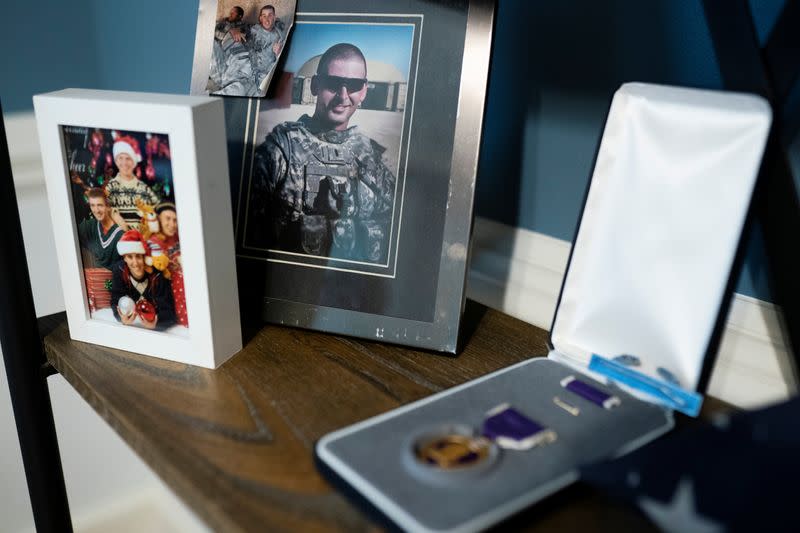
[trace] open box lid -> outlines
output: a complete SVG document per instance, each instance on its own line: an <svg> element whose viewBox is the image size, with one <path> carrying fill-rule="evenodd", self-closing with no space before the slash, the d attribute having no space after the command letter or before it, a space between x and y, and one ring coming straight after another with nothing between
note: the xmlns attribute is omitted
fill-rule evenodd
<svg viewBox="0 0 800 533"><path fill-rule="evenodd" d="M714 333L722 306L730 296L730 277L771 123L771 109L765 100L755 95L671 87L629 82L616 91L612 102L551 329L551 357L586 372L594 353L609 359L628 353L643 362L637 370L656 379L663 379L657 368L667 369L685 390L697 390L705 358L717 350Z"/></svg>

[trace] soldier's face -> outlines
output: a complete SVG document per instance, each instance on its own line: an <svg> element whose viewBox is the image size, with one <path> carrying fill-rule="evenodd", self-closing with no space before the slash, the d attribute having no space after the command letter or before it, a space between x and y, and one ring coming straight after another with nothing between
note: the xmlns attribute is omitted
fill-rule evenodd
<svg viewBox="0 0 800 533"><path fill-rule="evenodd" d="M263 28L267 30L271 30L274 24L275 18L275 14L272 10L266 9L260 12L259 18L259 22Z"/></svg>
<svg viewBox="0 0 800 533"><path fill-rule="evenodd" d="M366 67L363 61L356 57L334 59L328 66L327 74L317 74L311 88L316 90L317 100L315 114L315 118L322 119L333 126L337 130L347 129L349 121L367 95Z"/></svg>
<svg viewBox="0 0 800 533"><path fill-rule="evenodd" d="M237 22L240 18L238 10L234 9L231 9L228 19L229 22Z"/></svg>

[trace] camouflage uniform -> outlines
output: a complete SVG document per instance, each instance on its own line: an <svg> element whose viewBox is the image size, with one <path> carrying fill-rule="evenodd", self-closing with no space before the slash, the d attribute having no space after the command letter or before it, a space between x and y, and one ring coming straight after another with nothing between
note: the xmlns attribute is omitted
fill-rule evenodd
<svg viewBox="0 0 800 533"><path fill-rule="evenodd" d="M231 22L226 19L222 19L215 25L215 37L212 50L212 57L209 75L209 89L213 91L227 90L231 94L244 93L245 89L244 85L248 84L252 77L252 73L248 51L243 43L237 43L230 35L231 29L237 29L246 34L248 30L248 25L242 21Z"/></svg>
<svg viewBox="0 0 800 533"><path fill-rule="evenodd" d="M281 21L276 19L272 29L267 31L261 25L256 25L251 28L248 39L248 45L251 51L251 61L253 72L255 85L258 91L258 96L263 88L265 79L269 77L277 61L277 57L273 49L274 43L283 43L283 25Z"/></svg>
<svg viewBox="0 0 800 533"><path fill-rule="evenodd" d="M260 220L268 220L266 239L270 245L285 251L377 263L386 261L396 181L395 177L382 161L383 147L352 127L344 131L320 131L309 116L305 115L296 122L286 122L276 126L256 151L254 158L254 201L251 205L264 206L264 210L255 216Z"/></svg>
<svg viewBox="0 0 800 533"><path fill-rule="evenodd" d="M231 29L238 29L246 33L248 25L244 21L240 20L233 22L229 21L226 17L217 22L215 29L215 40L220 42L224 40Z"/></svg>
<svg viewBox="0 0 800 533"><path fill-rule="evenodd" d="M277 62L277 58L272 48L276 42L283 42L283 23L276 19L272 30L266 30L258 24L252 26L241 22L231 23L227 21L220 21L216 27L209 78L211 82L208 87L212 94L242 96L262 96L265 82ZM230 34L230 29L237 29L245 34L245 42L235 42Z"/></svg>

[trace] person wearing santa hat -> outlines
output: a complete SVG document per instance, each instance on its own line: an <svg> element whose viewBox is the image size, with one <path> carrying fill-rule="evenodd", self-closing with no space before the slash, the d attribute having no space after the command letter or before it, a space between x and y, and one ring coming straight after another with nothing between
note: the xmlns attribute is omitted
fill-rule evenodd
<svg viewBox="0 0 800 533"><path fill-rule="evenodd" d="M140 217L137 212L136 201L140 200L148 205L155 206L161 201L148 185L138 179L134 173L137 166L142 160L138 141L133 136L118 136L113 145L113 155L115 164L119 173L107 183L106 189L111 207L117 210L128 225L135 229L139 229Z"/></svg>
<svg viewBox="0 0 800 533"><path fill-rule="evenodd" d="M128 230L117 243L117 250L122 260L116 263L112 269L111 307L115 318L125 325L134 325L138 317L142 325L148 329L166 329L175 323L175 309L170 281L164 278L161 273L152 269L146 265L145 257L148 253L148 247L138 230ZM127 295L136 305L131 309L120 309L120 300ZM149 312L142 312L142 304L145 310L149 308Z"/></svg>

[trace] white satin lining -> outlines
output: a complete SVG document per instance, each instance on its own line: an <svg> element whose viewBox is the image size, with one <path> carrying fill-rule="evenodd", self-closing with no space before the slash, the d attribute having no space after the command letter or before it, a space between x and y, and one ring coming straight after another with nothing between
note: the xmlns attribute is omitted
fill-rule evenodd
<svg viewBox="0 0 800 533"><path fill-rule="evenodd" d="M696 389L704 358L742 229L771 122L771 110L764 99L749 95L631 83L623 85L614 96L599 151L587 200L552 334L555 350L575 364L585 366L593 352L610 358L622 353L637 355L644 361L643 371L663 365L677 376L684 388Z"/></svg>

